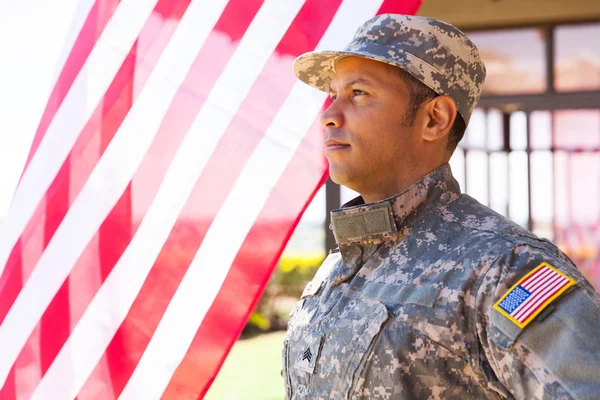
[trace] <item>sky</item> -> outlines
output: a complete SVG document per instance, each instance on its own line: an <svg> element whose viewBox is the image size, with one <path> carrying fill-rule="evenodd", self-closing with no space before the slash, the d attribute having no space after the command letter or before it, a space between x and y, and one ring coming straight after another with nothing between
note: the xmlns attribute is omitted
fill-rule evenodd
<svg viewBox="0 0 600 400"><path fill-rule="evenodd" d="M1 56L0 71L0 171L0 218L6 214L29 150L34 134L59 71L59 67L66 56L63 47L73 33L71 25L74 15L86 6L86 1L70 0L53 1L35 0L24 0L16 2L0 2L0 52Z"/></svg>

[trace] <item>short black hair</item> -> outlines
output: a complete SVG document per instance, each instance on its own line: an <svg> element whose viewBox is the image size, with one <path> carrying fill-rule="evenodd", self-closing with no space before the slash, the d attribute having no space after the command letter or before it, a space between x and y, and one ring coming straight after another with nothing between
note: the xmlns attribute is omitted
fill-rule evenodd
<svg viewBox="0 0 600 400"><path fill-rule="evenodd" d="M408 72L398 67L399 74L403 79L409 91L410 99L408 106L409 108L404 122L408 127L414 123L418 109L425 102L440 95L420 81ZM465 122L461 115L457 113L454 123L448 135L448 144L447 149L452 153L456 148L458 144L465 134L466 128Z"/></svg>

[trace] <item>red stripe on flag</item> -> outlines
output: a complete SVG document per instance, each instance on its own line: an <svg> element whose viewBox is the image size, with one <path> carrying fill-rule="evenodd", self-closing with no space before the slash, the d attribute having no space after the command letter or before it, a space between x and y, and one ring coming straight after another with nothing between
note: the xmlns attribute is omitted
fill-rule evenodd
<svg viewBox="0 0 600 400"><path fill-rule="evenodd" d="M70 331L69 322L69 279L67 278L62 290L57 293L52 302L55 306L54 309L48 309L42 317L39 323L40 338L43 345L40 349L40 369L45 372L52 362L56 353L60 350L63 344L54 340L62 335L67 337ZM58 225L57 220L62 220L62 216L67 212L71 204L68 188L70 185L70 179L69 172L71 168L70 158L67 158L61 170L64 174L63 178L58 180L63 182L60 189L54 194L50 202L47 196L43 199L46 201L46 218L44 224L44 241L43 248L46 248Z"/></svg>
<svg viewBox="0 0 600 400"><path fill-rule="evenodd" d="M216 81L237 48L238 42L230 40L239 38L241 28L247 29L262 4L263 0L233 0L228 4L208 39L198 55L188 75L182 85L183 90L178 93L171 104L154 142L132 181L134 186L145 189L136 198L147 200L135 204L135 223L144 218L151 201L155 196L159 185L185 135ZM123 323L116 333L103 356L103 362L108 362L120 373L112 379L115 396L119 396L137 365L173 294L186 271L195 252L187 246L191 243L201 241L208 227L201 224L178 224L174 228ZM104 379L100 365L92 373L79 394L89 394ZM202 198L203 208L210 207L207 203L208 198ZM126 358L121 343L127 343ZM221 188L222 182L212 188ZM155 269L158 264L163 269ZM215 190L210 190L213 196Z"/></svg>
<svg viewBox="0 0 600 400"><path fill-rule="evenodd" d="M97 41L121 0L96 0L88 15L60 74L56 84L51 94L34 137L24 169L28 166L33 156L44 136L51 122L80 71Z"/></svg>
<svg viewBox="0 0 600 400"><path fill-rule="evenodd" d="M212 159L196 184L194 190L130 312L96 368L80 392L79 398L97 398L100 392L109 398L118 396L135 368L170 300L236 177L265 131L294 82L293 78L278 79L277 87L268 84L283 66L290 72L292 59L280 56L284 54L295 56L313 49L339 5L340 0L324 5L315 0L308 0L264 69L214 153L221 161ZM128 188L85 250L28 341L15 364L39 368L39 362L28 359L40 345L35 339L41 328L43 353L43 370L53 360L92 298L123 252L144 215L173 156L187 129L235 47L210 49L207 42L171 107L148 154ZM224 285L238 291L244 303L232 302L222 290L165 393L165 397L181 398L182 388L188 393L205 392L257 301L284 246L307 205L306 197L312 198L323 181L323 154L313 150L321 145L321 131L318 126L311 129L268 201L239 252ZM133 82L141 88L172 32L167 27L159 34L158 45L148 50L144 66L136 66L135 82L130 71L119 73L46 195L44 200L25 229L0 280L0 322L4 317L1 306L7 283L19 288L36 264L48 241L62 220L70 203L77 195L129 109ZM238 41L253 18L260 1L244 2L229 4L216 29L228 30L232 39ZM184 220L187 215L197 214L196 198L201 200L202 210L211 216L203 223L191 223L189 242L179 243L180 230L189 229ZM49 104L43 118L50 118L36 133L36 149L57 108L48 116ZM157 28L147 23L138 41L141 55L144 38L151 37ZM5 396L19 380L13 367L9 380L0 395ZM28 262L19 260L19 242L27 243ZM53 332L47 329L54 316L61 318L61 329ZM173 13L181 15L190 2L182 0L176 4ZM158 4L154 13L161 13L173 3L165 0ZM137 184L144 185L140 203L135 197ZM239 318L222 321L220 315L225 311ZM274 213L279 216L280 224L267 226ZM410 6L418 7L416 3L409 6L405 4L394 10L407 13ZM173 259L173 249L182 251L180 259ZM120 76L125 80L120 90L115 89ZM67 90L54 96L62 102ZM132 64L136 53L132 48L129 60ZM26 383L34 389L39 379ZM90 264L97 277L90 279ZM111 114L116 120L115 126L110 127ZM265 246L259 251L255 244L259 241ZM307 156L314 169L306 168ZM39 223L50 216L47 224ZM228 9L232 18L225 18ZM118 242L104 241L110 237ZM320 15L315 20L315 9ZM96 149L92 155L85 152Z"/></svg>
<svg viewBox="0 0 600 400"><path fill-rule="evenodd" d="M322 148L323 131L317 119L270 196L234 261L228 275L197 333L184 359L176 371L163 396L166 399L177 399L180 393L201 390L200 398L203 397L224 362L229 351L241 333L248 318L258 302L269 278L285 246L308 204L300 200L312 189L311 200L328 176L326 172L318 179L319 175L315 170L311 171L307 166L326 168L326 163ZM290 51L294 48L291 44L304 42L293 34L313 32L314 26L301 26L299 21L310 20L310 14L316 5L307 3L295 21L298 25L293 25L278 48L294 56L312 50L316 46L316 42L309 44L309 48L304 47L296 54ZM388 0L380 7L391 12L402 12L414 14L419 5L407 2L401 5L392 6L392 1ZM296 220L286 220L285 216L298 213ZM323 18L329 21L335 11L332 7L331 17ZM275 219L283 222L274 225ZM214 351L225 348L224 352Z"/></svg>
<svg viewBox="0 0 600 400"><path fill-rule="evenodd" d="M540 280L545 279L548 275L553 273L553 271L546 267L539 270L534 274L528 278L520 285L529 291L533 290L531 288L535 286Z"/></svg>
<svg viewBox="0 0 600 400"><path fill-rule="evenodd" d="M16 370L12 369L7 377L7 380L4 386L0 391L0 400L13 400L18 399L17 394L15 380L15 371Z"/></svg>
<svg viewBox="0 0 600 400"><path fill-rule="evenodd" d="M19 292L34 268L52 236L62 221L72 202L77 196L130 109L134 98L134 71L139 71L135 65L137 56L142 57L147 70L152 69L176 28L174 24L162 24L149 20L141 30L140 37L144 36L144 46L138 49L136 41L99 105L81 133L68 157L35 213L21 238L27 244L23 251L27 256L20 266L14 263L17 246L13 250L5 271L6 285L11 291L0 290L0 321L3 320ZM73 287L76 292L70 294L70 276L66 280L45 312L37 329L43 329L43 360L39 367L43 375L70 334L75 322L79 320L93 296L112 268L111 259L117 259L131 239L131 235L130 204L126 199L129 188L98 232L109 238L99 255L94 245L102 236L94 238L81 256L72 273L83 279L93 268L102 269L101 279L92 287L85 285ZM163 19L179 20L191 0L160 0L152 13ZM135 84L142 87L150 73L135 75ZM44 242L41 247L35 239L44 228ZM22 363L27 356L22 351L15 365ZM39 381L30 378L31 387L35 387ZM33 334L28 340L26 347L33 345ZM114 232L115 224L119 225L120 236ZM68 301L73 297L78 298L78 302ZM50 328L46 331L42 328L45 324ZM18 271L23 271L20 281ZM73 163L78 168L70 168Z"/></svg>
<svg viewBox="0 0 600 400"><path fill-rule="evenodd" d="M512 314L516 319L520 320L524 313L536 303L539 299L545 295L549 289L553 287L556 283L560 282L561 278L557 273L544 281L539 289L533 291L531 296L518 308L516 312L514 310Z"/></svg>
<svg viewBox="0 0 600 400"><path fill-rule="evenodd" d="M274 268L286 244L311 200L327 178L326 161L322 152L323 131L317 121L311 128L293 157L267 201L234 261L226 279L194 338L184 359L176 371L163 396L166 399L177 399L177 393L189 391L200 391L200 399L205 394L225 360L229 351L243 330L247 320L259 301ZM308 203L304 199L307 192L311 193Z"/></svg>
<svg viewBox="0 0 600 400"><path fill-rule="evenodd" d="M542 301L525 315L519 318L519 321L523 323L529 319L540 307L544 306L545 301L550 297L562 289L566 285L570 282L565 278L556 282L552 287L548 289L546 294L539 299L537 299Z"/></svg>
<svg viewBox="0 0 600 400"><path fill-rule="evenodd" d="M555 280L561 276L553 271L543 277L539 280L534 283L529 290L531 292L535 294L537 292L545 285L547 285L549 281Z"/></svg>
<svg viewBox="0 0 600 400"><path fill-rule="evenodd" d="M516 318L521 322L527 320L532 314L534 312L542 306L545 300L558 291L563 286L569 281L564 278L559 276L558 279L554 279L550 282L548 287L544 288L541 292L536 294L524 309L519 312L520 315Z"/></svg>
<svg viewBox="0 0 600 400"><path fill-rule="evenodd" d="M128 378L135 368L143 352L190 263L193 256L199 247L213 219L252 151L268 127L295 81L293 76L274 78L277 71L290 71L292 58L282 61L275 54L267 63L262 74L273 78L267 80L259 78L240 108L195 186L194 190L159 257L154 265L124 323L117 334L135 334L135 330L127 327L133 325L140 329L140 325L145 326L144 332L150 332L146 336L129 342L134 343L141 348L133 353L140 356L129 367L128 374L123 375ZM311 28L312 39L305 41L311 48L297 50L298 54L314 47L329 23L328 16L335 13L340 1L330 3L319 27L312 21ZM189 222L185 220L190 216L200 214L207 217L203 222ZM148 302L152 302L152 309L156 318L148 318L147 313L149 306ZM188 256L182 258L172 255L175 249ZM300 13L290 29L305 18ZM304 7L314 7L314 0L310 0ZM237 332L224 332L224 338ZM231 5L233 10L238 10L239 6ZM201 53L198 59L205 60ZM198 210L198 204L202 204L202 209ZM217 352L219 356L223 354L221 350ZM260 106L261 113L255 109ZM281 62L288 62L283 67ZM206 366L207 360L202 361ZM184 83L185 88L190 86Z"/></svg>
<svg viewBox="0 0 600 400"><path fill-rule="evenodd" d="M308 171L305 165L287 174L288 194L297 194L288 198L289 212L297 217L291 220L282 217L277 225L266 228L259 217L239 252L223 285L211 308L205 317L184 359L176 371L163 396L166 399L176 399L181 392L200 392L200 398L204 396L222 365L230 349L241 333L250 314L258 302L275 265L283 249L305 209L324 180L323 173L309 174L303 180L299 175ZM193 204L204 199L202 187L230 187L250 155L251 151L239 157L219 157L236 148L236 143L250 132L256 132L258 137L250 136L251 145L247 146L248 137L244 141L244 149L252 151L260 138L258 133L265 131L278 110L277 105L281 104L296 81L292 74L287 74L277 80L278 86L272 89L267 85L255 86L240 109L241 118L237 118L228 129L227 135L216 150L213 159L234 160L235 165L228 165L226 177L214 172L211 180L209 175L204 186L200 181L189 203ZM324 3L314 0L308 0L303 6L277 47L275 53L265 67L263 74L269 74L276 69L291 71L292 59L315 48L339 7L341 0ZM322 131L318 123L303 142L304 146L316 138L319 144L312 148L319 161L314 164L326 169L322 150ZM251 106L261 102L264 106L262 115L253 111ZM225 199L225 193L215 202L220 206ZM220 171L219 165L215 165L206 171ZM318 19L311 18L316 10L320 10ZM270 233L271 240L264 240L266 231ZM249 112L247 122L244 116L245 109ZM312 190L309 201L304 200ZM253 127L243 125L251 122ZM289 66L281 65L286 60ZM278 192L280 200L284 194ZM260 122L256 116L262 117Z"/></svg>
<svg viewBox="0 0 600 400"><path fill-rule="evenodd" d="M388 13L397 14L414 15L422 4L423 0L419 0L403 1L399 2L395 0L385 0L376 15L386 14Z"/></svg>
<svg viewBox="0 0 600 400"><path fill-rule="evenodd" d="M16 378L15 367L10 372L5 383L4 387L0 388L0 400L13 400L17 399L16 384L15 380ZM20 240L15 244L14 256L11 261L17 264L17 265L21 263L21 242ZM14 279L19 285L22 284L21 272L20 268L15 268L13 273L19 275ZM11 291L12 288L9 286L5 286L4 287L0 276L0 295L6 291ZM0 300L0 306L2 308L2 303ZM2 323L0 319L0 327Z"/></svg>
<svg viewBox="0 0 600 400"><path fill-rule="evenodd" d="M2 290L0 294L0 323L4 319L22 287L26 282L54 233L62 221L72 202L79 193L106 147L101 148L98 153L94 139L100 135L104 135L106 144L110 141L117 128L129 110L131 103L128 93L132 84L130 77L135 65L135 44L107 92L102 103L97 108L78 138L71 151L27 225L19 240L22 244L23 252L28 253L28 258L20 265L14 262L15 254L17 247L13 248L2 277L0 277L0 288L5 286L10 288L10 292ZM81 179L75 182L70 182L70 174L75 174ZM22 281L18 283L16 269L21 269ZM45 238L41 246L35 241L35 237ZM106 129L106 124L117 125L113 131ZM77 168L72 171L70 167L71 162L76 162ZM63 204L64 198L68 200L67 204Z"/></svg>
<svg viewBox="0 0 600 400"><path fill-rule="evenodd" d="M38 208L45 209L46 213L36 211L37 215L46 216L45 222L34 224L34 219L28 224L38 231L45 227L44 243L40 246L33 235L29 238L25 252L29 257L23 261L21 268L26 272L28 277L45 249L50 239L62 221L71 203L83 186L105 148L100 145L99 135L106 134L110 131L99 126L103 120L105 125L110 125L113 120L122 121L128 110L118 106L122 101L117 101L114 108L102 117L103 111L100 106L78 139L70 156L64 163L51 188L53 192L50 202L48 193L44 198L47 206ZM74 317L73 306L78 304L69 301L70 276L68 277L45 312L40 323L36 329L40 329L46 320L51 326L43 341L44 355L45 360L39 367L43 375L62 346L72 327L67 321ZM127 99L127 88L118 92L124 95L123 99L130 103L130 99ZM97 263L89 264L93 259L88 259L87 269L91 271ZM90 298L96 292L89 292L90 287L82 287ZM71 159L77 163L78 169L70 169ZM54 328L62 319L64 328L60 330ZM124 64L123 70L132 69L133 65L128 66ZM14 297L11 302L7 304L6 313L12 304ZM31 379L32 385L37 385L37 380ZM27 347L33 339L33 334L28 340ZM72 174L81 179L71 179ZM22 359L23 355L20 355L18 361Z"/></svg>
<svg viewBox="0 0 600 400"><path fill-rule="evenodd" d="M541 297L547 292L548 288L550 288L557 282L561 280L561 276L557 274L554 274L543 281L538 283L541 287L533 289L532 294L520 307L517 312L513 311L512 315L517 319L520 320L522 315L527 310Z"/></svg>
<svg viewBox="0 0 600 400"><path fill-rule="evenodd" d="M120 70L104 98L104 102L100 104L77 140L69 156L63 164L56 177L25 228L19 240L23 252L29 256L21 262L17 259L18 245L14 247L0 279L0 324L5 317L21 289L29 277L52 236L60 224L71 203L69 199L74 199L87 179L99 156L86 153L91 140L107 116L106 110L116 104L118 108L123 107L120 98L123 92L130 83L127 78L134 67L134 50L132 50ZM77 156L77 168L74 172L80 175L85 175L77 186L69 182L71 172L70 161ZM120 119L126 115L129 105ZM40 245L38 238L42 238L43 243ZM56 93L63 93L57 89Z"/></svg>
<svg viewBox="0 0 600 400"><path fill-rule="evenodd" d="M524 322L531 318L537 310L539 310L544 304L547 299L556 293L565 286L569 282L568 281L559 281L554 284L552 289L547 292L544 296L538 299L539 303L525 315L519 319L520 322Z"/></svg>

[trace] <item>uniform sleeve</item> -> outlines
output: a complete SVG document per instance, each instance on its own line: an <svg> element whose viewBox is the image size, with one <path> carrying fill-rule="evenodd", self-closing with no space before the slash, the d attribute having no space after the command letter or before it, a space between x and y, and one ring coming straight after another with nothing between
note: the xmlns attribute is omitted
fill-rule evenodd
<svg viewBox="0 0 600 400"><path fill-rule="evenodd" d="M480 346L480 370L487 380L490 388L503 395L510 394L518 399L600 399L600 296L566 256L559 252L531 245L518 245L496 259L484 273L477 291L476 300L476 328ZM524 302L517 284L526 285L526 279L542 265L548 265L576 282L572 286L548 301L538 301L542 310L529 320L525 326L520 326L509 312ZM513 291L512 298L502 302Z"/></svg>

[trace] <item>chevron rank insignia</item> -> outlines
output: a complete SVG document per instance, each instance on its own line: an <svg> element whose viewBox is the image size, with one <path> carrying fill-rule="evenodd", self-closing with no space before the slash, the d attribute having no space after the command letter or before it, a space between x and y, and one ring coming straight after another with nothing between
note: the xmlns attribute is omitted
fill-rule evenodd
<svg viewBox="0 0 600 400"><path fill-rule="evenodd" d="M323 335L316 332L306 331L302 333L302 340L303 344L302 349L297 356L294 367L301 370L312 374L315 370L317 360L320 352Z"/></svg>
<svg viewBox="0 0 600 400"><path fill-rule="evenodd" d="M551 303L570 287L576 284L576 281L556 269L547 263L542 263L532 271L520 280L503 295L493 307L504 316L521 328L526 326Z"/></svg>

